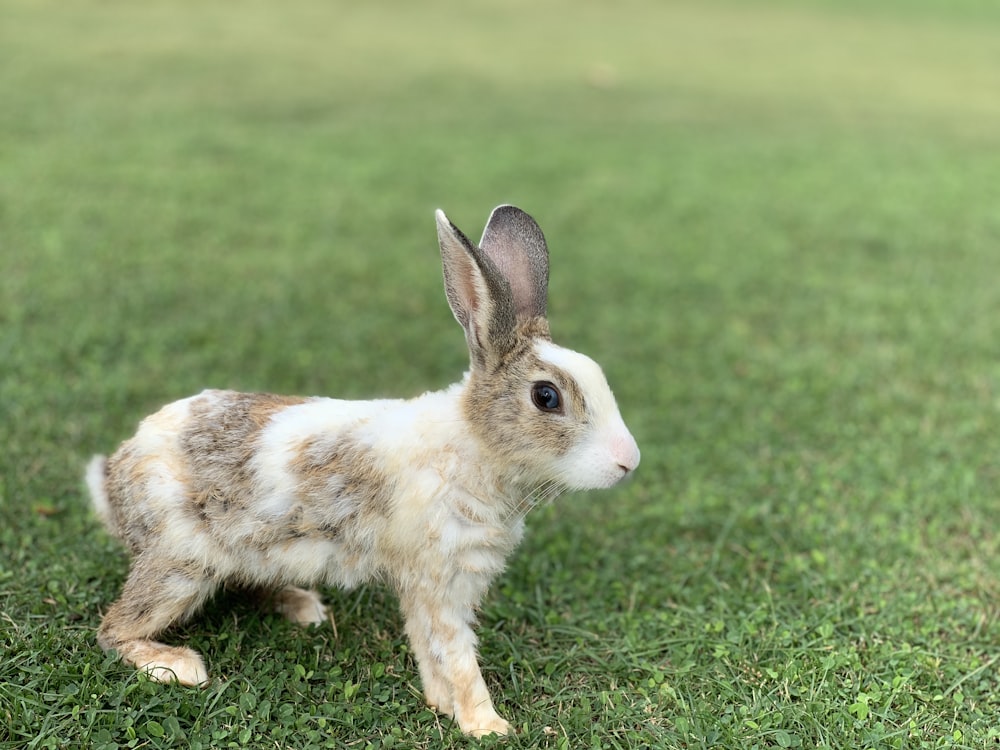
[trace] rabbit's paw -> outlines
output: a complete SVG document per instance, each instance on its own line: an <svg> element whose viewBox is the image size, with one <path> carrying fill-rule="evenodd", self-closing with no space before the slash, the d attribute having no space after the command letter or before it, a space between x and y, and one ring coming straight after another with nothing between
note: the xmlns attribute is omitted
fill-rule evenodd
<svg viewBox="0 0 1000 750"><path fill-rule="evenodd" d="M302 625L320 624L326 620L326 609L319 595L314 591L308 590L293 586L288 586L275 594L274 599L274 610L293 622Z"/></svg>
<svg viewBox="0 0 1000 750"><path fill-rule="evenodd" d="M143 648L146 654L135 653L134 662L154 680L161 683L177 682L183 685L200 686L208 682L207 670L202 659L198 653L188 648L159 645Z"/></svg>
<svg viewBox="0 0 1000 750"><path fill-rule="evenodd" d="M484 717L477 721L472 722L472 726L468 728L463 726L462 729L465 733L477 738L492 734L503 735L507 735L511 733L511 727L509 723L494 712L491 717Z"/></svg>

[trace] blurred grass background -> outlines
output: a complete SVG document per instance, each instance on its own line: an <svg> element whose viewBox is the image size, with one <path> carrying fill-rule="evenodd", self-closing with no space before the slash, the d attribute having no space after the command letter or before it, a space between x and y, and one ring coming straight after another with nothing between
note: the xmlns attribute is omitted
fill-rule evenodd
<svg viewBox="0 0 1000 750"><path fill-rule="evenodd" d="M454 381L466 364L462 337L444 302L431 213L438 206L474 238L494 204L512 201L536 216L552 250L551 315L555 339L601 361L644 453L636 479L615 491L568 497L530 519L528 538L483 609L482 661L502 713L520 729L507 747L994 747L998 738L998 393L997 313L1000 302L1000 8L989 2L525 2L229 3L0 1L0 678L0 744L11 747L434 747L472 744L423 708L392 597L378 587L331 595L339 628L302 632L226 598L171 637L204 651L217 683L203 692L153 685L98 653L92 633L123 580L127 558L93 521L79 483L83 461L94 451L109 451L157 406L209 386L355 397L410 395Z"/></svg>

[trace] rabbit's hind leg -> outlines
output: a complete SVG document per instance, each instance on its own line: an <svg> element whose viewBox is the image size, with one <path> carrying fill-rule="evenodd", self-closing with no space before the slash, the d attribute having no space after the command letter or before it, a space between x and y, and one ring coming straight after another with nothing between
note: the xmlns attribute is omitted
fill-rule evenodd
<svg viewBox="0 0 1000 750"><path fill-rule="evenodd" d="M199 653L184 647L172 647L151 639L171 625L189 618L214 591L216 585L195 566L136 558L120 597L107 611L98 632L98 643L104 651L115 650L121 659L148 673L151 678L160 682L174 681L187 685L201 685L208 681L207 671Z"/></svg>

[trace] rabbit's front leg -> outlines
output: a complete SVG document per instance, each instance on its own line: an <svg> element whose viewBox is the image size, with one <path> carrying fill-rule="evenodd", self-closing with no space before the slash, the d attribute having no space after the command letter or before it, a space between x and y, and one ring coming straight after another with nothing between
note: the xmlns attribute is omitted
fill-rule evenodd
<svg viewBox="0 0 1000 750"><path fill-rule="evenodd" d="M479 667L476 649L477 639L470 625L475 616L471 605L458 605L452 600L443 601L433 596L431 591L401 593L400 599L406 622L406 631L416 658L428 704L443 713L453 717L463 732L478 737L491 733L508 734L511 726L497 714Z"/></svg>

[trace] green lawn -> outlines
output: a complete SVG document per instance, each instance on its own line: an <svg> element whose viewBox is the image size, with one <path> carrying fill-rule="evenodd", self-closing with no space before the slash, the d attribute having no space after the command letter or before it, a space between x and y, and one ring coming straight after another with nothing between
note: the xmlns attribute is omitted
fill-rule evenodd
<svg viewBox="0 0 1000 750"><path fill-rule="evenodd" d="M575 2L165 2L0 0L0 747L469 747L478 744L424 707L393 597L379 586L329 594L338 627L302 630L226 596L169 638L202 651L215 682L205 691L154 684L99 652L94 629L123 582L128 558L91 516L80 478L90 453L110 450L156 407L209 386L355 397L414 394L457 380L467 362L462 335L443 298L432 213L438 206L475 238L493 205L513 201L537 217L552 251L551 316L554 338L601 361L644 455L635 479L613 491L567 496L529 518L529 533L481 614L482 665L501 710L519 732L498 745L513 748L997 748L1000 726L1000 8L989 2Z"/></svg>

